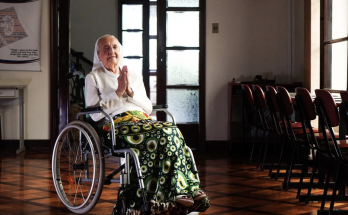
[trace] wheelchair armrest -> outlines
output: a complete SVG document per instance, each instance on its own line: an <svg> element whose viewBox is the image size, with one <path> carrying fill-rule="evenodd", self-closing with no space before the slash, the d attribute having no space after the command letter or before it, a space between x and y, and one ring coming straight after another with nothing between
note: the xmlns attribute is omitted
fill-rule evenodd
<svg viewBox="0 0 348 215"><path fill-rule="evenodd" d="M87 108L82 109L81 112L99 112L103 110L103 109L100 105L99 107L95 107Z"/></svg>
<svg viewBox="0 0 348 215"><path fill-rule="evenodd" d="M161 105L157 105L153 106L153 111L162 111L164 112L172 118L172 121L174 125L176 125L176 121L174 116L167 110L168 106L167 104L163 104Z"/></svg>
<svg viewBox="0 0 348 215"><path fill-rule="evenodd" d="M168 105L166 104L162 104L160 105L154 105L153 108L154 112L156 109L167 109L168 107Z"/></svg>
<svg viewBox="0 0 348 215"><path fill-rule="evenodd" d="M99 107L95 107L87 108L83 109L77 114L76 119L80 119L78 118L82 115L97 113L102 113L109 122L113 122L113 120L111 116L105 112L104 112L102 107L100 105ZM110 132L111 134L111 138L113 150L114 152L114 148L116 145L115 136L115 132ZM115 130L114 125L114 123L110 123L111 127L111 131L113 131Z"/></svg>

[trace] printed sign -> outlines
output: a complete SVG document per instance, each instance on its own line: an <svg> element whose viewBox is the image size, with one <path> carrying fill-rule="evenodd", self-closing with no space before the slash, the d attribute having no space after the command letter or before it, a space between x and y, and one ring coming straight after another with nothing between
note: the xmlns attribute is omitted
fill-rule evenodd
<svg viewBox="0 0 348 215"><path fill-rule="evenodd" d="M0 70L15 70L19 71L23 70L34 71L40 71L40 35L41 13L41 0L13 1L0 0Z"/></svg>

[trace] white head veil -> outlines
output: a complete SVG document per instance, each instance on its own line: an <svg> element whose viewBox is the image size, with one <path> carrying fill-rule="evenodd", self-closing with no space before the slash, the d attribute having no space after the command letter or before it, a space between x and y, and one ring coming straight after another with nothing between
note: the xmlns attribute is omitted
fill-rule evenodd
<svg viewBox="0 0 348 215"><path fill-rule="evenodd" d="M119 53L118 65L122 71L122 69L124 64L123 55L123 47L115 36L107 34L105 35L104 35L99 38L98 39L95 44L94 56L93 63L92 71L97 68L102 67L103 67L104 70L107 71L103 64L102 63L99 59L98 54L98 43L101 38L108 37L108 36L116 38L118 42L118 46L120 50Z"/></svg>

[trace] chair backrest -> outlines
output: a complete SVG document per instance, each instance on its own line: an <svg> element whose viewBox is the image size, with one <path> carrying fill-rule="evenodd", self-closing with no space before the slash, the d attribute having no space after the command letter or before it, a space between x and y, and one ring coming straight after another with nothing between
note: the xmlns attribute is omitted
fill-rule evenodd
<svg viewBox="0 0 348 215"><path fill-rule="evenodd" d="M348 102L348 91L340 91L341 100L344 102Z"/></svg>
<svg viewBox="0 0 348 215"><path fill-rule="evenodd" d="M272 86L268 86L267 84L266 89L266 91L265 96L266 94L266 99L271 115L274 127L275 128L277 133L280 135L284 134L284 133L280 124L279 118L278 114L279 115L280 110L279 109L279 105L276 96L277 93L274 87Z"/></svg>
<svg viewBox="0 0 348 215"><path fill-rule="evenodd" d="M315 107L314 102L309 91L306 88L298 87L295 90L296 94L295 99L298 112L296 112L300 114L299 120L300 119L302 125L303 131L304 136L305 134L305 139L307 143L312 149L315 148L321 151L323 151L322 147L319 145L315 136L313 129L311 125L311 120L317 119L316 118L316 111Z"/></svg>
<svg viewBox="0 0 348 215"><path fill-rule="evenodd" d="M271 112L278 113L279 111L279 106L276 96L277 93L274 87L272 86L266 86L266 98L268 103L269 109L270 107Z"/></svg>
<svg viewBox="0 0 348 215"><path fill-rule="evenodd" d="M276 87L277 92L276 96L279 106L279 108L281 116L283 123L283 129L287 132L283 132L286 136L288 139L295 140L296 142L297 139L294 133L294 131L291 124L291 116L293 113L293 106L291 97L286 88L279 86Z"/></svg>
<svg viewBox="0 0 348 215"><path fill-rule="evenodd" d="M255 101L255 104L258 108L263 109L267 108L266 100L265 95L261 87L257 85L252 85L253 93Z"/></svg>
<svg viewBox="0 0 348 215"><path fill-rule="evenodd" d="M245 109L247 114L247 118L251 124L255 124L255 104L251 89L250 88L248 85L241 84L242 90L242 99L243 109Z"/></svg>
<svg viewBox="0 0 348 215"><path fill-rule="evenodd" d="M244 97L244 101L248 106L249 104L249 107L253 108L255 103L254 104L254 99L252 93L252 92L249 86L247 85L242 84L241 86L242 88L242 96Z"/></svg>
<svg viewBox="0 0 348 215"><path fill-rule="evenodd" d="M330 92L326 90L320 89L316 89L315 91L316 97L320 102L321 103L317 103L322 106L322 107L325 111L327 116L326 115L329 124L327 125L330 127L335 127L339 125L339 118L337 106Z"/></svg>
<svg viewBox="0 0 348 215"><path fill-rule="evenodd" d="M281 86L277 86L276 89L278 93L277 94L279 100L283 106L283 110L285 115L289 116L293 114L293 109L292 100L289 93L288 93L287 89Z"/></svg>
<svg viewBox="0 0 348 215"><path fill-rule="evenodd" d="M296 101L298 101L301 106L301 111L303 111L303 115L301 117L305 118L307 120L312 120L316 119L316 114L314 102L309 91L305 88L298 87L295 89L296 95Z"/></svg>
<svg viewBox="0 0 348 215"><path fill-rule="evenodd" d="M341 158L342 160L342 155L337 143L332 127L335 127L339 125L339 117L337 107L335 102L330 92L326 90L320 89L316 89L315 92L316 96L315 103L317 107L318 111L319 119L320 117L319 124L320 128L325 131L327 128L329 132L331 137L330 139L327 137L326 132L323 132L327 149L330 153L330 155L334 158ZM331 148L328 141L332 141L334 147L333 151Z"/></svg>

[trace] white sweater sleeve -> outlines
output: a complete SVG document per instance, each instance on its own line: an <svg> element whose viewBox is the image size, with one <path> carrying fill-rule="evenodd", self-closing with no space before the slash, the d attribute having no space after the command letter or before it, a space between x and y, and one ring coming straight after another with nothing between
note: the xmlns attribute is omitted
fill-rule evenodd
<svg viewBox="0 0 348 215"><path fill-rule="evenodd" d="M143 109L146 113L150 115L152 111L152 104L150 100L146 94L146 92L142 78L142 76L135 76L131 78L134 78L135 80L130 80L130 86L132 89L134 93L133 96L133 98L129 96L127 98L128 101L133 103L137 105Z"/></svg>
<svg viewBox="0 0 348 215"><path fill-rule="evenodd" d="M94 77L91 73L86 76L85 83L85 91L86 103L87 107L96 107L100 106L104 109L102 110L108 114L109 114L113 113L117 108L117 103L121 102L120 101L115 91L111 92L107 95L103 94L100 94L98 89L99 87ZM105 117L102 113L98 113L94 114L90 114L91 118L95 121L99 121L101 119Z"/></svg>

